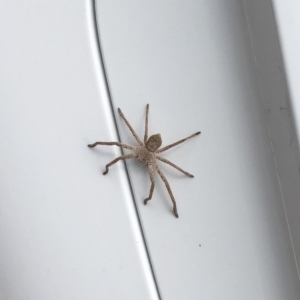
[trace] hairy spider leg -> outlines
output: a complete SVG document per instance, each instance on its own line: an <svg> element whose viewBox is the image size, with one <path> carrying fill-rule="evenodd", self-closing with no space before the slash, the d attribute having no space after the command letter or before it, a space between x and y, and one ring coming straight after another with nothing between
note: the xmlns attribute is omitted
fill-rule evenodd
<svg viewBox="0 0 300 300"><path fill-rule="evenodd" d="M177 207L175 199L172 192L169 184L166 178L160 169L160 168L155 161L155 168L163 181L164 182L171 199L171 200L173 204L173 209L174 215L178 218L179 216L177 211Z"/></svg>
<svg viewBox="0 0 300 300"><path fill-rule="evenodd" d="M179 144L180 144L193 137L200 134L202 132L198 132L186 138L180 140L172 144L166 146L156 151L156 153L160 153L169 149Z"/></svg>
<svg viewBox="0 0 300 300"><path fill-rule="evenodd" d="M192 178L195 176L185 171L175 164L168 160L159 156L156 156L156 160L157 159L167 164L168 164L176 169L181 172L188 176L188 177Z"/></svg>
<svg viewBox="0 0 300 300"><path fill-rule="evenodd" d="M135 151L137 148L133 146L117 142L96 142L92 144L87 145L89 146L88 147L92 148L98 145L106 145L110 146L114 145L125 148Z"/></svg>
<svg viewBox="0 0 300 300"><path fill-rule="evenodd" d="M145 126L145 131L144 140L144 144L146 144L148 139L148 119L149 109L149 105L148 103L146 107L146 111Z"/></svg>
<svg viewBox="0 0 300 300"><path fill-rule="evenodd" d="M118 111L120 115L123 119L130 130L132 134L136 140L139 144L140 146L144 146L144 145L137 135L133 128L131 126L129 122L128 122L120 108L118 108Z"/></svg>
<svg viewBox="0 0 300 300"><path fill-rule="evenodd" d="M144 201L145 206L149 200L151 200L153 193L155 185L154 176L154 171L153 166L150 162L148 165L148 170L151 182L151 185L149 194L148 199L147 197Z"/></svg>
<svg viewBox="0 0 300 300"><path fill-rule="evenodd" d="M139 155L135 154L128 154L130 155L125 155L118 157L112 161L108 164L106 165L106 169L104 173L102 174L105 175L108 173L109 169L109 167L116 163L117 162L121 160L125 160L131 158L137 157Z"/></svg>

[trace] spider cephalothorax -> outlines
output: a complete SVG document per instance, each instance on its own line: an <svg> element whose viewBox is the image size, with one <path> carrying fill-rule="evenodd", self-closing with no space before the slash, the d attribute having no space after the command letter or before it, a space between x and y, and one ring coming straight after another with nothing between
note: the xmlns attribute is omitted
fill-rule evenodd
<svg viewBox="0 0 300 300"><path fill-rule="evenodd" d="M144 201L145 206L149 200L151 200L153 193L155 184L154 179L154 168L162 179L165 184L173 204L173 211L176 217L179 218L177 210L176 202L172 192L169 184L166 178L162 172L156 160L159 160L165 163L170 165L175 168L189 177L193 178L194 176L179 167L168 160L164 158L157 155L157 154L167 150L195 136L200 134L200 131L188 137L178 141L174 143L159 149L162 143L161 134L154 134L148 138L148 121L149 105L147 104L146 108L145 131L144 139L144 143L141 141L125 117L120 108L118 110L120 115L123 119L140 146L133 146L117 142L97 142L87 145L92 148L98 145L117 145L117 146L132 150L134 153L127 155L122 155L106 165L106 169L104 175L108 173L110 165L111 166L120 160L125 160L131 158L136 158L143 163L147 164L150 178L151 182L150 192L148 197Z"/></svg>

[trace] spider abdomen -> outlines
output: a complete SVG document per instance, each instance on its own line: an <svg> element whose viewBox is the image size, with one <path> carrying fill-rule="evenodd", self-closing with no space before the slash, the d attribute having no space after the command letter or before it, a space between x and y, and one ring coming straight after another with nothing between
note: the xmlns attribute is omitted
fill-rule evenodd
<svg viewBox="0 0 300 300"><path fill-rule="evenodd" d="M150 152L154 152L161 146L162 142L161 135L159 134L155 134L151 136L150 137L146 143L146 145L145 145L148 151L149 150Z"/></svg>
<svg viewBox="0 0 300 300"><path fill-rule="evenodd" d="M138 159L143 163L147 163L152 161L153 155L151 152L146 149L147 148L141 147L143 148L138 148L136 152L137 156L138 154Z"/></svg>

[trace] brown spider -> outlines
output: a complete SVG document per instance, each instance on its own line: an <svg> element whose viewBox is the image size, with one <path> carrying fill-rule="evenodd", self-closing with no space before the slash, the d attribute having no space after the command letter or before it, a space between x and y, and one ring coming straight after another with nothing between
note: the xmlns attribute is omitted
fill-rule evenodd
<svg viewBox="0 0 300 300"><path fill-rule="evenodd" d="M131 158L137 158L143 163L148 165L148 171L150 176L151 184L149 196L144 201L145 206L149 200L151 200L153 193L155 184L154 177L154 168L156 170L162 179L165 184L173 204L173 211L177 219L179 216L177 211L176 202L172 192L169 184L167 180L156 161L157 159L175 168L189 177L193 178L193 175L185 171L179 167L168 160L157 155L157 154L167 150L195 136L200 134L202 132L198 132L186 138L180 140L174 143L159 149L162 143L161 134L153 134L148 140L148 122L149 104L147 104L146 109L145 128L144 143L141 141L125 117L120 108L118 108L118 112L123 119L133 135L139 145L138 147L133 146L117 142L96 142L87 146L91 148L97 145L114 145L132 150L134 152L133 154L125 155L118 157L106 165L106 171L102 174L106 175L109 171L109 167L111 166L120 160L125 160Z"/></svg>

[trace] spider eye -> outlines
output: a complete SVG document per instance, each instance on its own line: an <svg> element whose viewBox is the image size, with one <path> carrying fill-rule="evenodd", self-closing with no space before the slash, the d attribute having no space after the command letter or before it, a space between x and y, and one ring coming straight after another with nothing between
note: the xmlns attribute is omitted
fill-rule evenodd
<svg viewBox="0 0 300 300"><path fill-rule="evenodd" d="M150 137L147 142L146 145L147 150L151 151L149 152L154 152L161 146L162 142L161 136L160 134L156 134L151 136Z"/></svg>

